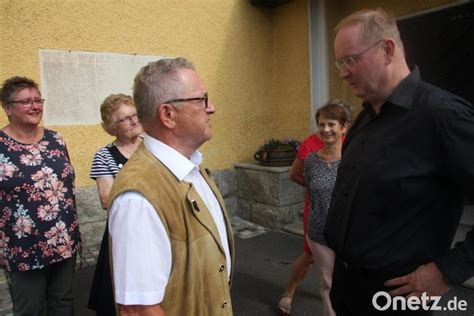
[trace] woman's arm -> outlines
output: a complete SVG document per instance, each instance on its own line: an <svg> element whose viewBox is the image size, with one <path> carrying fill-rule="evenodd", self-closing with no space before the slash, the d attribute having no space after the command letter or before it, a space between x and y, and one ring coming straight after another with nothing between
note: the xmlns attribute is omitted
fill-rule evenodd
<svg viewBox="0 0 474 316"><path fill-rule="evenodd" d="M304 187L305 187L304 170L304 160L298 159L300 158L295 158L290 171L290 179L298 184L299 184Z"/></svg>
<svg viewBox="0 0 474 316"><path fill-rule="evenodd" d="M107 209L108 205L110 192L113 184L114 178L115 177L109 176L104 176L96 178L96 183L97 185L100 202L103 209Z"/></svg>

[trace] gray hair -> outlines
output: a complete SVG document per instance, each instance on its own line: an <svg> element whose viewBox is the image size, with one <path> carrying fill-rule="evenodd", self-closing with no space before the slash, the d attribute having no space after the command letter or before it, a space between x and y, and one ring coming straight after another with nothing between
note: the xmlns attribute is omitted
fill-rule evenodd
<svg viewBox="0 0 474 316"><path fill-rule="evenodd" d="M384 38L393 38L403 51L403 45L397 25L394 17L378 7L378 9L370 10L367 9L358 11L345 18L336 25L335 29L337 33L343 27L351 25L361 25L360 40L364 43L370 45Z"/></svg>
<svg viewBox="0 0 474 316"><path fill-rule="evenodd" d="M133 96L137 110L138 119L143 123L147 123L155 118L157 107L168 100L178 98L185 92L179 76L179 71L183 69L195 70L194 65L189 61L183 58L167 58L152 62L140 69L134 80Z"/></svg>

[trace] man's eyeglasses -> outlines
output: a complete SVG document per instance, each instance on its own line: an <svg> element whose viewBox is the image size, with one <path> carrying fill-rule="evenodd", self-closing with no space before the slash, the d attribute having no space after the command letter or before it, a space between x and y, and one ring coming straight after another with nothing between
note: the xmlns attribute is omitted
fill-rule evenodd
<svg viewBox="0 0 474 316"><path fill-rule="evenodd" d="M32 106L33 104L37 106L41 106L44 104L45 100L46 99L42 99L38 98L39 99L32 99L34 100L29 99L14 101L8 103L14 104L18 103L19 104L23 106L23 107Z"/></svg>
<svg viewBox="0 0 474 316"><path fill-rule="evenodd" d="M137 113L130 115L116 121L113 124L119 123L124 124L131 124L132 122L137 120Z"/></svg>
<svg viewBox="0 0 474 316"><path fill-rule="evenodd" d="M203 97L188 98L178 99L173 99L162 103L175 103L191 101L204 101L205 108L208 108L208 93L205 93Z"/></svg>
<svg viewBox="0 0 474 316"><path fill-rule="evenodd" d="M335 61L335 64L338 69L338 70L342 70L344 67L349 68L357 64L362 55L372 48L379 44L380 43L386 41L383 39L381 39L363 51L357 54L352 55Z"/></svg>

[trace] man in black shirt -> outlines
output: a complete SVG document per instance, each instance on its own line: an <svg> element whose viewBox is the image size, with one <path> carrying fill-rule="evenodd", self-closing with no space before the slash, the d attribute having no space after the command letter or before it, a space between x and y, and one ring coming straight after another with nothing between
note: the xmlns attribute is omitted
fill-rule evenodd
<svg viewBox="0 0 474 316"><path fill-rule="evenodd" d="M356 96L363 100L363 109L355 121L346 138L331 206L326 225L326 238L329 245L336 253L331 299L337 315L369 315L383 309L389 314L399 315L402 311L393 308L386 293L373 303L374 294L382 290L393 296L439 296L445 294L451 286L461 284L474 274L474 235L470 231L464 241L457 244L454 249L450 247L462 213L466 196L474 197L474 108L467 101L422 81L417 66L410 70L405 60L403 45L394 19L381 10L365 10L354 13L338 24L334 46L340 77L347 81ZM419 303L416 314L430 314L429 303Z"/></svg>

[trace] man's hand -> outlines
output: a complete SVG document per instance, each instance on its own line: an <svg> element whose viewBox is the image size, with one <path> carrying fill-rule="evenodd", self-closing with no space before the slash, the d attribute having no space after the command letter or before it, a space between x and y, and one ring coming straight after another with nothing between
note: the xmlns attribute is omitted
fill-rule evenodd
<svg viewBox="0 0 474 316"><path fill-rule="evenodd" d="M450 285L444 280L443 276L434 262L432 262L425 265L421 265L413 272L406 275L389 280L384 283L385 286L393 287L394 286L400 286L388 293L392 296L398 296L402 295L406 297L413 296L421 297L422 293L426 292L427 296L442 296L450 290Z"/></svg>

